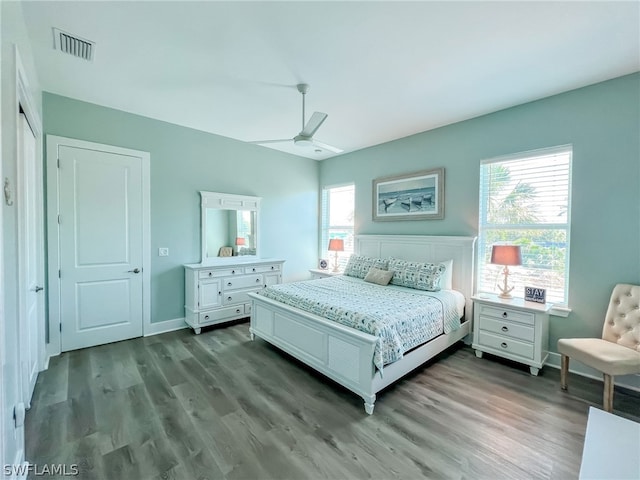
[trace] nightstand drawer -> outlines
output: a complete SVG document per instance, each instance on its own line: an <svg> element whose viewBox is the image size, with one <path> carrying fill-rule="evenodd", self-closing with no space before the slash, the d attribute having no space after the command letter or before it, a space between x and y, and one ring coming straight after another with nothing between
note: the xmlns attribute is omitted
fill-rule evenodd
<svg viewBox="0 0 640 480"><path fill-rule="evenodd" d="M508 337L496 335L482 331L479 332L479 340L480 344L496 350L527 358L528 359L533 359L534 349L534 345L530 343L526 343L518 340L512 339Z"/></svg>
<svg viewBox="0 0 640 480"><path fill-rule="evenodd" d="M508 321L503 321L493 318L483 316L479 316L480 322L479 327L481 331L486 331L495 333L524 341L533 343L534 339L534 330L533 326L528 326Z"/></svg>
<svg viewBox="0 0 640 480"><path fill-rule="evenodd" d="M507 308L498 308L482 304L480 304L480 315L494 317L498 319L508 320L523 323L530 325L534 325L535 314L531 313L519 311Z"/></svg>

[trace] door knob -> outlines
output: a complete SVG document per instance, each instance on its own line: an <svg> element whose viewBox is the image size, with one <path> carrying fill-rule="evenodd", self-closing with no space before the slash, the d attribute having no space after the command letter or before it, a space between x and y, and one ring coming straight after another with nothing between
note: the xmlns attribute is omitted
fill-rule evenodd
<svg viewBox="0 0 640 480"><path fill-rule="evenodd" d="M138 268L134 268L133 270L129 270L128 273L133 273L137 274L140 273L141 270Z"/></svg>

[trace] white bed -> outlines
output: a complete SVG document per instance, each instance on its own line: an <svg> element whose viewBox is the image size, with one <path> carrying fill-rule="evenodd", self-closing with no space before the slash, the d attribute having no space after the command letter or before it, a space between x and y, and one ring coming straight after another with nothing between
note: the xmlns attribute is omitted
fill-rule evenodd
<svg viewBox="0 0 640 480"><path fill-rule="evenodd" d="M402 359L384 366L383 376L375 367L373 361L376 337L260 295L250 294L252 301L252 310L250 327L251 337L257 336L274 345L332 379L363 398L366 413L372 414L377 393L442 351L471 333L474 253L475 237L392 235L358 235L356 239L356 254L379 258L394 257L410 261L427 262L439 262L453 259L453 288L465 296L465 312L460 328L448 334L441 335L404 355Z"/></svg>

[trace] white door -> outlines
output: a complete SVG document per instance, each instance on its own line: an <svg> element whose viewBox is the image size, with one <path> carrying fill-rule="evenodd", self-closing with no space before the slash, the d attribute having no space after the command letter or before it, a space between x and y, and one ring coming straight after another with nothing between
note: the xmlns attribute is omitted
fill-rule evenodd
<svg viewBox="0 0 640 480"><path fill-rule="evenodd" d="M143 231L142 158L108 151L64 145L58 145L59 169L58 175L59 217L61 350L66 351L141 336L143 332Z"/></svg>
<svg viewBox="0 0 640 480"><path fill-rule="evenodd" d="M19 238L18 251L19 260L18 287L20 320L19 325L19 349L20 373L23 403L29 408L39 369L40 346L44 346L44 313L43 290L43 276L41 260L42 244L42 179L37 166L36 139L24 114L18 116L18 181L19 189L17 202Z"/></svg>

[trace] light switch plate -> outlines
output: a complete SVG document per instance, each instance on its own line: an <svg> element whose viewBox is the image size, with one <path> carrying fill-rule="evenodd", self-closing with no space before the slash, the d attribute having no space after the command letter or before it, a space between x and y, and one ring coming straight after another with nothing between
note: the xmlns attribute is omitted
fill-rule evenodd
<svg viewBox="0 0 640 480"><path fill-rule="evenodd" d="M158 249L158 256L169 256L169 249L165 247L162 247Z"/></svg>

